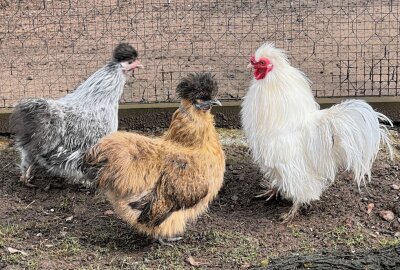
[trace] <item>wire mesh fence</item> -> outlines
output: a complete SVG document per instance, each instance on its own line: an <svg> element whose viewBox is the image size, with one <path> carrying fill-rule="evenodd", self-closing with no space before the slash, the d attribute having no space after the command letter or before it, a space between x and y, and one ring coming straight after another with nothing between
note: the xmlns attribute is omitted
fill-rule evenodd
<svg viewBox="0 0 400 270"><path fill-rule="evenodd" d="M314 95L318 97L361 96L400 96L399 71L400 0L304 0L265 1L247 0L236 1L156 0L90 0L86 1L72 0L44 0L22 1L0 0L0 107L13 107L19 100L31 97L57 98L71 91L96 70L110 60L112 48L121 41L127 41L136 47L146 68L136 73L136 77L127 83L121 102L166 102L175 101L175 88L180 78L189 72L205 70L214 72L220 84L220 99L237 100L244 95L249 84L250 72L245 70L250 56L261 43L270 41L288 51L292 64L304 71L313 82Z"/></svg>

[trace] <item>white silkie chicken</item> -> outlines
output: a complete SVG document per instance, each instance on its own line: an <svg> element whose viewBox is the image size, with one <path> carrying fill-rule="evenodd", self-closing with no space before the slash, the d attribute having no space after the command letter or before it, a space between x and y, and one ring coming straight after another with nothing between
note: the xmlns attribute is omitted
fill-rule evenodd
<svg viewBox="0 0 400 270"><path fill-rule="evenodd" d="M308 78L299 70L291 66L284 51L276 48L271 43L266 43L259 48L251 59L249 66L254 69L254 78L242 104L241 114L243 127L245 131L253 158L260 168L268 182L270 189L256 197L271 199L278 194L294 203L291 210L283 216L285 222L291 221L301 206L319 199L323 191L333 183L338 169L342 168L348 171L352 171L359 187L366 179L370 182L372 166L382 141L392 153L386 126L380 124L379 120L385 121L392 125L391 120L384 115L375 111L363 100L348 100L324 110L320 110L313 96Z"/></svg>

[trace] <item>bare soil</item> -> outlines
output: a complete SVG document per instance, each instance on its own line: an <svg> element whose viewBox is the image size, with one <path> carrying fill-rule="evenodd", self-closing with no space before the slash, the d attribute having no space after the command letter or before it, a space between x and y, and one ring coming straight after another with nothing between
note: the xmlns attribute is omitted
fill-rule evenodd
<svg viewBox="0 0 400 270"><path fill-rule="evenodd" d="M350 174L342 173L337 177L335 184L326 191L320 200L306 209L289 225L280 224L279 216L289 210L291 203L281 200L267 204L252 200L253 195L261 191L259 184L262 176L251 160L242 132L237 130L220 130L227 158L227 167L224 186L208 213L202 216L195 224L191 224L182 241L175 243L174 247L162 246L138 233L109 211L110 207L103 195L75 186L62 184L61 179L55 179L37 170L34 182L38 188L28 188L19 183L18 154L12 146L12 140L3 137L0 142L0 269L185 269L189 268L216 269L244 269L256 267L268 267L272 269L283 269L284 262L295 262L293 268L313 266L308 256L335 256L331 254L365 254L358 257L363 263L350 269L364 269L367 258L376 254L377 258L388 258L387 265L395 265L399 258L393 248L399 245L400 190L394 189L393 184L400 185L400 160L397 153L393 161L388 161L386 152L381 152L373 169L373 178L367 189L362 188L360 193ZM378 215L381 210L394 211L395 218L391 221L385 221ZM400 150L400 128L392 130L395 149ZM371 203L375 204L372 212L368 215L366 206ZM11 253L9 247L23 252ZM50 181L53 186L49 189L45 188ZM373 249L375 253L365 252Z"/></svg>

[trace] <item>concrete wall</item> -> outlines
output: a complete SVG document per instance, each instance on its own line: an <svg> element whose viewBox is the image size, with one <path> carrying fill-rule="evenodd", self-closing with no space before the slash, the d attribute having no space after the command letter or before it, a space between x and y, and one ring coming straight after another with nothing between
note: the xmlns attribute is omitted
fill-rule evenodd
<svg viewBox="0 0 400 270"><path fill-rule="evenodd" d="M119 125L120 129L125 130L142 130L158 128L164 128L168 127L173 113L180 105L177 103L157 103L155 104L125 104L120 106L119 117L120 118ZM240 128L240 102L223 102L223 107L214 107L212 112L214 113L217 127L232 128ZM385 114L395 122L400 123L400 97L373 97L369 98L363 98L375 109L380 112ZM0 133L6 134L10 133L8 119L12 109L0 109ZM323 109L344 100L339 98L321 98L317 100Z"/></svg>

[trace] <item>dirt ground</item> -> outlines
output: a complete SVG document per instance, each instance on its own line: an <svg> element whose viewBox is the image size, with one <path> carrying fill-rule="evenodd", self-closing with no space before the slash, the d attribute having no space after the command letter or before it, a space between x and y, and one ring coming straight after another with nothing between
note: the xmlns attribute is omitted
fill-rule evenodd
<svg viewBox="0 0 400 270"><path fill-rule="evenodd" d="M17 165L19 158L9 138L1 138L0 146L0 269L188 269L192 268L213 269L240 269L281 266L283 258L301 255L325 254L334 252L359 253L369 249L383 250L400 245L400 198L400 192L395 185L400 186L400 160L398 154L393 161L388 161L386 153L381 152L374 166L372 182L360 192L348 173L343 173L338 176L334 185L325 192L321 200L302 210L300 215L289 225L280 224L279 216L289 210L290 202L279 201L268 204L252 200L253 195L260 192L259 182L261 175L251 161L242 132L237 130L219 130L227 156L227 168L224 187L206 215L190 226L182 241L176 243L174 247L162 246L139 234L110 212L111 208L102 195L82 189L78 186L60 185L60 179L54 179L37 171L34 182L39 188L27 188L18 182L19 174ZM389 222L382 219L378 213L383 210L394 211L395 219ZM400 128L394 128L392 134L395 147L400 152ZM367 206L371 203L375 204L371 213L367 214ZM393 250L387 260L398 260ZM49 190L45 188L50 181L54 186ZM314 266L310 263L301 265L305 268Z"/></svg>

